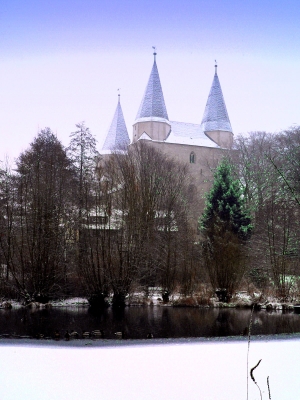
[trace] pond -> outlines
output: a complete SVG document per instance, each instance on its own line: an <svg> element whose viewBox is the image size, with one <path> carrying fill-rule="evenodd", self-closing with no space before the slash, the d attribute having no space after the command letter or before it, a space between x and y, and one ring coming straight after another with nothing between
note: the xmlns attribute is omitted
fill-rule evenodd
<svg viewBox="0 0 300 400"><path fill-rule="evenodd" d="M80 337L84 331L103 330L105 338L110 339L116 338L115 332L124 332L124 337L130 339L145 339L150 332L156 338L224 337L229 336L239 336L246 332L250 319L251 309L215 309L160 307L128 307L117 312L110 308L101 313L95 314L86 307L66 307L31 310L23 308L8 310L0 310L0 336L27 336L34 337L41 335L48 337L53 337L55 331L59 331L62 338L67 330L78 332ZM252 323L252 335L264 335L290 333L300 333L300 315L291 312L287 313L279 312L269 312L264 311L254 311Z"/></svg>

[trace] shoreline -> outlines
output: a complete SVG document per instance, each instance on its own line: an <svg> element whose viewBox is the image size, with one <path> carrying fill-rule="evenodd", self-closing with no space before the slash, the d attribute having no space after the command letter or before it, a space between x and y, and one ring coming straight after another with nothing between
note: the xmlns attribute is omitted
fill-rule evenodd
<svg viewBox="0 0 300 400"><path fill-rule="evenodd" d="M203 304L199 303L196 296L184 297L175 296L167 303L156 297L146 298L136 295L128 299L124 308L133 307L163 307L186 308L191 308L216 309L220 308L237 309L250 309L253 307L257 310L291 312L295 311L295 307L298 307L300 312L300 306L298 301L293 301L285 302L273 297L267 297L263 299L244 294L245 293L238 293L233 301L228 303L219 301L215 298L210 298L208 303ZM42 303L34 302L24 305L19 301L11 299L3 299L0 303L0 310L5 310L21 308L28 309L48 309L53 308L76 307L90 308L89 302L86 298L78 297L72 297L67 299L55 300L44 304ZM107 308L111 308L111 304Z"/></svg>
<svg viewBox="0 0 300 400"><path fill-rule="evenodd" d="M174 345L197 344L203 343L208 344L214 344L242 342L248 342L248 336L227 336L225 337L207 337L175 338L164 338L142 339L124 339L120 340L116 339L74 339L69 341L63 340L57 341L53 339L34 339L12 338L0 338L0 347L7 346L37 347L38 348L44 347L63 348L80 348L84 349L91 348L107 348L124 347ZM251 336L251 342L271 342L281 341L300 340L300 333L295 333L291 334L256 335Z"/></svg>

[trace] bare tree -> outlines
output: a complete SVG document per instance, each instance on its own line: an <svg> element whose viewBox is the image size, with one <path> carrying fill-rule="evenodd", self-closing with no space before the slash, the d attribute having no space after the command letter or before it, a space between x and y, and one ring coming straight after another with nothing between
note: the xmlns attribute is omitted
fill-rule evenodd
<svg viewBox="0 0 300 400"><path fill-rule="evenodd" d="M2 290L3 294L8 293L15 294L14 288L11 282L11 264L14 251L14 236L16 233L16 213L18 209L17 202L16 178L7 159L0 174L0 207L1 211L0 218L0 249L1 271L1 276Z"/></svg>
<svg viewBox="0 0 300 400"><path fill-rule="evenodd" d="M251 249L249 260L251 266L249 273L255 283L259 286L274 284L278 295L283 298L287 298L291 284L291 276L295 274L299 260L299 234L297 213L297 179L293 179L297 176L297 132L293 131L273 135L262 132L250 134L248 138L239 137L236 143L239 153L240 160L239 167L245 187L245 195L249 206L251 210L254 223L254 229L250 245Z"/></svg>
<svg viewBox="0 0 300 400"><path fill-rule="evenodd" d="M89 273L90 265L96 262L93 252L93 247L91 243L93 230L89 230L90 221L90 217L97 209L97 200L95 203L95 173L99 155L96 149L96 140L88 128L83 122L76 125L77 130L70 135L71 139L70 144L67 150L69 156L72 161L75 177L73 188L73 200L74 212L73 225L72 229L76 232L76 239L75 243L76 251L76 261L79 278L83 278L83 283L88 292L88 296L101 296L104 300L105 294L103 294L104 288L101 282L96 280L97 284L91 286L91 280L87 279L92 275L95 279L95 275Z"/></svg>
<svg viewBox="0 0 300 400"><path fill-rule="evenodd" d="M166 300L175 287L179 283L180 269L184 263L180 249L180 234L189 232L185 227L187 223L187 204L186 200L188 181L186 167L169 159L162 153L143 143L138 143L126 152L116 152L106 167L107 173L114 182L115 188L112 201L118 227L113 241L111 241L112 257L113 261L109 269L110 283L114 294L113 299L114 304L124 304L125 298L130 291L133 283L140 283L147 291L149 286L159 284L166 295Z"/></svg>
<svg viewBox="0 0 300 400"><path fill-rule="evenodd" d="M112 182L102 177L99 167L90 177L90 179L85 179L84 186L83 211L80 229L80 238L81 254L79 274L82 279L90 304L94 308L101 309L108 306L107 299L110 289L108 272L111 268L113 258L111 253L113 240L115 235L114 216L111 211L113 207L111 203L112 199L110 195L113 190Z"/></svg>

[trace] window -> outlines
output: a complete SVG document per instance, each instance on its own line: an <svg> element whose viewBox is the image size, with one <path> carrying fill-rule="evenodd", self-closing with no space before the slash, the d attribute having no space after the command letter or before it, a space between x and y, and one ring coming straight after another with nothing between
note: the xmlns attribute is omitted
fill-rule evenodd
<svg viewBox="0 0 300 400"><path fill-rule="evenodd" d="M89 222L91 224L95 224L104 225L108 223L108 217L106 216L91 216L90 215L88 223Z"/></svg>
<svg viewBox="0 0 300 400"><path fill-rule="evenodd" d="M192 152L190 154L190 163L193 163L194 165L195 161L195 154L196 153Z"/></svg>

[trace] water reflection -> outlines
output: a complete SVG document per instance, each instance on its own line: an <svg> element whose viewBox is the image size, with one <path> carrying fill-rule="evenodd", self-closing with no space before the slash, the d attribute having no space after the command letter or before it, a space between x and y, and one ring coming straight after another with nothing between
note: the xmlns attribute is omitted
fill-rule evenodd
<svg viewBox="0 0 300 400"><path fill-rule="evenodd" d="M100 313L94 313L85 307L70 307L66 308L41 309L37 310L20 309L14 310L0 310L0 335L30 336L35 337L39 334L52 338L56 329L63 336L66 331L77 331L80 335L85 331L91 331L97 329L103 330L106 338L115 338L114 332L124 332L127 338L137 339L146 338L148 333L152 333L155 338L206 337L220 337L241 335L248 326L251 310L225 309L174 308L170 307L131 307L119 310L108 309ZM252 335L290 333L300 332L300 315L290 313L255 311L253 315L252 330Z"/></svg>

